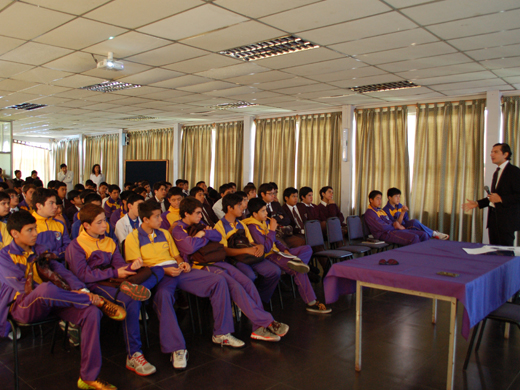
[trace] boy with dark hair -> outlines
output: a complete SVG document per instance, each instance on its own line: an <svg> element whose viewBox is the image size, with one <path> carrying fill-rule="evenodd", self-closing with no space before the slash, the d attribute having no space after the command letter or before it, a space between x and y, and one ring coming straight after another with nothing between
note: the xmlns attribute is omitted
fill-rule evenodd
<svg viewBox="0 0 520 390"><path fill-rule="evenodd" d="M106 201L104 205L104 209L106 214L107 219L109 220L113 212L120 209L122 205L122 203L119 197L121 192L120 188L116 185L110 185L108 188L109 193L109 197Z"/></svg>
<svg viewBox="0 0 520 390"><path fill-rule="evenodd" d="M62 200L64 209L65 209L71 206L71 204L67 199L66 197L67 193L67 184L63 182L59 181L55 181L52 188L50 188L55 190L59 198Z"/></svg>
<svg viewBox="0 0 520 390"><path fill-rule="evenodd" d="M319 192L320 194L321 202L317 207L319 220L323 222L322 228L325 228L325 224L327 219L333 217L337 217L340 221L343 227L345 224L345 219L339 208L335 202L333 198L334 193L333 188L329 186L326 186L321 188Z"/></svg>
<svg viewBox="0 0 520 390"><path fill-rule="evenodd" d="M243 212L241 217L239 217L239 220L242 220L249 217L250 216L248 208L247 209L249 199L246 193L242 191L238 191L234 194L241 196L243 199L242 206Z"/></svg>
<svg viewBox="0 0 520 390"><path fill-rule="evenodd" d="M251 214L251 217L243 221L247 226L251 235L256 243L262 245L267 259L278 266L285 272L293 276L299 292L303 300L307 305L306 310L313 313L326 314L332 312L325 305L316 300L316 296L313 290L308 277L309 268L308 264L312 256L312 248L307 245L291 249L286 248L280 241L276 239L276 233L277 221L273 217L269 221L269 225L265 222L268 220L266 206L263 200L257 198L249 201L248 207Z"/></svg>
<svg viewBox="0 0 520 390"><path fill-rule="evenodd" d="M215 214L212 208L206 200L203 188L198 186L196 186L190 190L190 197L193 197L199 201L202 205L202 221L209 227L213 228L218 221L218 217Z"/></svg>
<svg viewBox="0 0 520 390"><path fill-rule="evenodd" d="M286 335L289 326L274 321L273 317L263 309L262 301L253 282L232 265L224 261L220 261L212 264L193 265L193 267L224 277L229 287L231 297L236 304L252 322L253 331L250 338L266 341L279 341L281 336ZM181 201L180 208L181 221L173 230L173 237L179 250L185 262L189 262L189 256L207 245L210 241L217 242L221 241L222 237L218 231L208 228L200 231L194 236L190 236L187 231L191 227L200 223L202 215L202 206L201 202L190 196ZM245 346L243 342L231 336L227 341L214 337L213 342L220 344L228 344L234 347L240 347Z"/></svg>
<svg viewBox="0 0 520 390"><path fill-rule="evenodd" d="M81 210L74 215L75 221L72 225L71 230L71 238L73 239L79 236L83 229L81 221ZM93 191L84 197L84 203L83 207L89 204L93 204L101 207L101 199L100 195ZM106 218L106 227L105 236L106 236L114 240L118 244L117 238L115 234L115 229Z"/></svg>
<svg viewBox="0 0 520 390"><path fill-rule="evenodd" d="M409 220L408 215L408 207L400 203L401 191L395 187L388 189L387 194L388 201L383 209L390 218L392 222L393 227L400 230L411 229L421 230L426 233L429 237L444 240L448 240L449 235L430 229L417 220L415 219Z"/></svg>
<svg viewBox="0 0 520 390"><path fill-rule="evenodd" d="M126 215L118 221L115 227L115 233L121 246L126 238L131 232L139 227L142 221L140 220L138 212L138 207L140 203L144 202L144 197L132 192L129 196L127 200L127 205L128 211Z"/></svg>
<svg viewBox="0 0 520 390"><path fill-rule="evenodd" d="M83 204L81 199L80 196L80 192L76 190L75 190L68 192L67 197L71 205L69 208L65 209L64 215L68 218L69 221L73 221L74 216L81 208Z"/></svg>
<svg viewBox="0 0 520 390"><path fill-rule="evenodd" d="M83 185L84 184L78 183L74 186L74 190L77 191L81 192L85 190L85 186Z"/></svg>
<svg viewBox="0 0 520 390"><path fill-rule="evenodd" d="M232 193L236 193L237 187L236 183L232 182L229 182L231 183L227 183L231 186L232 191L231 191Z"/></svg>
<svg viewBox="0 0 520 390"><path fill-rule="evenodd" d="M305 186L300 189L299 193L299 197L301 204L305 206L305 210L304 214L307 214L307 220L319 220L319 213L317 207L313 202L313 192L312 188Z"/></svg>
<svg viewBox="0 0 520 390"><path fill-rule="evenodd" d="M167 211L162 213L161 218L162 219L161 228L167 230L171 232L172 227L180 219L179 208L180 203L183 198L183 193L181 188L177 187L172 187L168 192L167 196L170 206Z"/></svg>
<svg viewBox="0 0 520 390"><path fill-rule="evenodd" d="M154 191L154 199L160 204L162 213L166 212L167 210L166 206L165 205L165 198L167 194L166 190L166 186L164 182L156 182L153 187Z"/></svg>
<svg viewBox="0 0 520 390"><path fill-rule="evenodd" d="M110 225L114 227L117 223L127 212L128 211L127 206L127 200L129 196L134 192L130 191L126 191L126 190L121 193L120 198L122 202L122 207L119 209L113 212L110 218Z"/></svg>
<svg viewBox="0 0 520 390"><path fill-rule="evenodd" d="M70 243L70 239L64 224L54 218L57 212L56 198L55 191L43 188L38 188L33 197L36 210L33 214L36 220L36 226L38 235L36 243L47 248L49 252L54 254L62 262L65 257L65 251Z"/></svg>
<svg viewBox="0 0 520 390"><path fill-rule="evenodd" d="M125 307L127 315L124 321L123 331L127 355L126 368L141 376L146 376L156 372L156 368L145 360L143 355L140 336L139 319L141 301L149 299L151 295L150 291L164 275L164 270L160 267L153 267L151 276L139 284L134 284L125 279L119 286L110 284L109 279L114 278L126 279L134 274L143 267L142 259L136 259L130 264L126 263L120 253L116 243L104 235L106 230L106 218L103 208L92 203L84 206L81 212L81 219L82 231L78 237L72 241L66 252L66 260L70 269L92 292L101 296L114 303Z"/></svg>
<svg viewBox="0 0 520 390"><path fill-rule="evenodd" d="M12 240L11 236L8 232L6 225L6 221L10 214L10 205L11 199L9 194L5 192L0 192L0 250L5 246L9 245Z"/></svg>
<svg viewBox="0 0 520 390"><path fill-rule="evenodd" d="M148 197L147 196L147 192L145 188L143 187L135 187L133 191L144 198Z"/></svg>
<svg viewBox="0 0 520 390"><path fill-rule="evenodd" d="M215 214L219 220L223 218L225 214L225 211L222 206L222 200L224 196L230 193L232 193L232 186L229 184L224 184L219 187L219 189L220 199L215 202L212 208Z"/></svg>
<svg viewBox="0 0 520 390"><path fill-rule="evenodd" d="M145 190L146 192L145 201L153 197L153 195L151 187L148 181L143 181L142 180L141 185Z"/></svg>
<svg viewBox="0 0 520 390"><path fill-rule="evenodd" d="M108 193L108 183L104 182L101 182L98 188L98 193L101 197L103 202L102 206L104 206L104 203L109 196Z"/></svg>
<svg viewBox="0 0 520 390"><path fill-rule="evenodd" d="M19 206L19 198L17 192L13 189L9 189L4 192L10 196L10 213L12 213L18 211L19 211L18 204Z"/></svg>
<svg viewBox="0 0 520 390"><path fill-rule="evenodd" d="M33 184L26 184L22 187L22 191L24 199L18 206L20 210L25 210L30 212L35 211L35 205L33 200L33 196L35 192L37 187Z"/></svg>
<svg viewBox="0 0 520 390"><path fill-rule="evenodd" d="M26 211L21 211L13 214L8 220L7 228L14 241L0 251L0 336L5 337L10 329L7 320L8 312L17 322L30 323L43 320L51 315L58 315L61 319L80 325L82 330L81 345L81 368L77 386L81 389L118 390L116 387L98 379L102 360L99 336L102 313L98 308L103 308L103 312L117 319L125 316L124 308L118 307L98 296L89 292L84 283L79 280L59 262L53 259L48 260L51 270L60 275L70 287L71 291L65 290L50 282L42 282L34 263L37 257L45 252L47 248L37 244L37 230L35 217ZM25 286L30 286L28 291Z"/></svg>
<svg viewBox="0 0 520 390"><path fill-rule="evenodd" d="M246 225L237 219L242 216L243 210L242 206L243 200L242 196L235 194L227 194L223 199L222 205L226 212L225 216L215 225L215 229L221 234L222 238L221 242L224 246L228 257L232 257L244 254L252 255L256 257L260 257L264 255L263 246L255 243ZM260 277L257 285L260 296L263 302L268 303L279 281L281 274L280 268L265 259L255 264L249 265L241 262L237 262L236 267L254 282L257 277L257 273ZM228 247L228 239L236 233L239 229L243 229L248 240L252 247L238 249Z"/></svg>
<svg viewBox="0 0 520 390"><path fill-rule="evenodd" d="M245 186L243 190L247 195L248 199L252 199L257 197L257 190L254 184L249 184Z"/></svg>
<svg viewBox="0 0 520 390"><path fill-rule="evenodd" d="M97 190L97 186L95 182L94 184L94 181L90 179L88 179L85 183L85 188L87 189L96 191Z"/></svg>
<svg viewBox="0 0 520 390"><path fill-rule="evenodd" d="M183 183L183 191L184 197L190 196L189 195L189 184L188 180L184 180Z"/></svg>
<svg viewBox="0 0 520 390"><path fill-rule="evenodd" d="M132 182L125 182L124 185L124 191L131 191L131 190L134 185Z"/></svg>
<svg viewBox="0 0 520 390"><path fill-rule="evenodd" d="M369 195L369 202L370 204L365 214L365 221L367 224L371 233L376 239L404 246L413 244L428 240L429 236L424 231L406 229L402 230L395 228L386 212L381 209L382 193L377 190L372 190Z"/></svg>
<svg viewBox="0 0 520 390"><path fill-rule="evenodd" d="M293 234L299 236L302 240L306 240L304 234L305 234L304 227L307 220L306 213L306 206L305 206L298 202L298 190L293 187L288 187L283 191L284 204L282 208L287 215L288 215L291 222L291 226L293 227Z"/></svg>
<svg viewBox="0 0 520 390"><path fill-rule="evenodd" d="M278 199L278 191L279 189L276 183L274 182L269 182L269 184L273 187L273 191L274 201L280 203Z"/></svg>
<svg viewBox="0 0 520 390"><path fill-rule="evenodd" d="M13 180L14 185L19 184L21 188L24 182L22 178L21 179L22 173L20 170L15 170L14 172L15 176Z"/></svg>
<svg viewBox="0 0 520 390"><path fill-rule="evenodd" d="M188 357L184 338L178 324L173 305L175 301L174 295L177 288L201 297L209 297L213 308L214 324L214 338L223 339L229 336L234 330L229 293L227 283L223 277L199 270L192 270L189 264L182 259L169 232L160 228L161 218L160 206L154 201L148 201L139 204L139 216L142 221L141 226L130 234L125 241L125 257L127 262L142 258L144 265L152 267L161 265L164 269L165 275L156 287L153 299L154 303L154 308L158 314L161 349L163 353L171 354L174 368L180 370L186 369Z"/></svg>

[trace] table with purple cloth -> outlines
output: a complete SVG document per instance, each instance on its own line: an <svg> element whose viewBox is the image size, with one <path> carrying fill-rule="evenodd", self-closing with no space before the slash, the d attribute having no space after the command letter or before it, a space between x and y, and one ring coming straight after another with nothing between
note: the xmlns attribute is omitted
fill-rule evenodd
<svg viewBox="0 0 520 390"><path fill-rule="evenodd" d="M361 370L361 345L362 287L370 287L430 298L434 299L434 322L437 298L451 303L450 346L448 368L448 381L447 388L451 389L453 385L453 371L455 355L456 312L458 301L464 305L464 312L461 333L466 339L471 328L477 324L491 312L499 307L520 290L520 257L495 254L468 255L462 248L479 248L483 244L435 240L429 241L339 263L332 266L324 280L324 286L326 303L334 303L340 295L356 293L356 370ZM396 259L400 265L378 265L381 259ZM438 272L458 273L458 277L440 276Z"/></svg>

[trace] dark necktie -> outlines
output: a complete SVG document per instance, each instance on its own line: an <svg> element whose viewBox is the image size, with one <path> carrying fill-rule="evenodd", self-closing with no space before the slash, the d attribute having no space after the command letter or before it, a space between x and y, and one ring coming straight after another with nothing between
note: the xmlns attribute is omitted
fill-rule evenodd
<svg viewBox="0 0 520 390"><path fill-rule="evenodd" d="M498 167L495 172L493 176L491 188L491 193L495 193L496 186L499 173L500 169L500 167Z"/></svg>
<svg viewBox="0 0 520 390"><path fill-rule="evenodd" d="M206 211L204 207L202 208L203 216L205 221L208 226L212 227L214 226L213 222L209 217L209 216Z"/></svg>
<svg viewBox="0 0 520 390"><path fill-rule="evenodd" d="M292 210L293 217L294 217L297 224L300 230L303 229L303 222L300 217L296 211L295 207L293 207Z"/></svg>

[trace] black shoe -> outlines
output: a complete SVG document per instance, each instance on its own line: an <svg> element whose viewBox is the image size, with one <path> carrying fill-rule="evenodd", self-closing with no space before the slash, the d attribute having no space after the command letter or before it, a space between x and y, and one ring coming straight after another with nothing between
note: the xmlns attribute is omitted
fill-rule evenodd
<svg viewBox="0 0 520 390"><path fill-rule="evenodd" d="M311 283L316 283L314 284L320 283L321 279L321 277L314 273L310 272L307 274Z"/></svg>
<svg viewBox="0 0 520 390"><path fill-rule="evenodd" d="M312 265L309 265L310 269L310 271L308 272L313 273L319 275L320 273L320 272L319 268Z"/></svg>

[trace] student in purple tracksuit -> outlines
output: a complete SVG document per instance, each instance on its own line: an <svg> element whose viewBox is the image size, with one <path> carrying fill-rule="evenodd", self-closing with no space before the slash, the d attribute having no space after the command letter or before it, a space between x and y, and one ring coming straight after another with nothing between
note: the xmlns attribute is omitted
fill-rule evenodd
<svg viewBox="0 0 520 390"><path fill-rule="evenodd" d="M279 341L281 336L285 335L289 329L287 325L274 321L273 317L263 309L262 301L254 284L249 278L232 265L226 262L221 261L209 265L199 264L193 264L194 268L223 276L226 280L230 291L231 297L235 303L251 321L253 330L250 338L266 341ZM219 232L207 226L193 237L189 236L187 230L190 226L200 224L202 217L202 202L192 197L185 197L180 204L180 213L181 219L172 232L173 237L184 261L189 262L189 256L211 242L220 242L222 237ZM233 339L239 342L241 346L245 345L241 340ZM213 342L220 343L220 339Z"/></svg>
<svg viewBox="0 0 520 390"><path fill-rule="evenodd" d="M404 246L413 244L428 240L429 236L424 231L407 229L401 230L395 228L386 212L381 209L382 195L380 191L375 190L370 192L369 197L370 204L365 214L365 220L372 235L377 239Z"/></svg>
<svg viewBox="0 0 520 390"><path fill-rule="evenodd" d="M121 199L119 197L121 192L120 188L116 185L110 185L108 190L109 192L109 196L106 201L104 205L104 209L106 214L107 220L109 220L113 212L117 210L121 209L122 205Z"/></svg>
<svg viewBox="0 0 520 390"><path fill-rule="evenodd" d="M127 355L126 368L141 376L146 376L156 372L156 368L144 358L141 347L139 320L141 301L146 300L151 296L150 289L154 287L164 275L163 267L152 267L153 275L141 284L137 285L124 281L119 288L98 283L113 278L126 278L134 274L142 265L142 259L135 259L130 266L120 254L118 247L114 240L105 236L107 223L105 213L101 206L90 203L82 208L80 217L83 230L76 239L75 238L66 250L66 260L71 271L94 293L104 297L113 302L124 307L127 313L123 326L123 331Z"/></svg>
<svg viewBox="0 0 520 390"><path fill-rule="evenodd" d="M98 379L102 360L99 335L102 313L97 307L104 301L99 296L89 293L84 283L79 280L58 261L50 260L50 268L63 277L73 291L64 290L49 282L43 282L38 274L36 267L28 267L36 256L46 251L45 247L37 244L37 235L36 220L28 211L20 211L12 214L7 223L7 228L14 240L0 251L0 337L6 337L10 329L7 320L8 312L17 321L24 323L29 323L42 320L53 314L65 320L79 325L82 329L81 346L81 365L78 387L85 389L112 390L117 390L116 387ZM26 292L26 282L31 273L32 268L32 292ZM12 302L10 309L7 305Z"/></svg>
<svg viewBox="0 0 520 390"><path fill-rule="evenodd" d="M307 245L289 249L284 246L280 241L276 239L276 233L277 221L273 217L269 221L269 225L266 224L267 216L266 203L259 198L254 198L249 201L248 208L252 216L242 221L248 228L255 243L263 245L266 258L275 264L287 273L293 276L301 297L307 305L306 310L313 313L326 314L332 311L323 304L316 300L316 296L308 277L309 268L308 264L312 256L312 248ZM274 252L276 251L295 256L299 259L289 259Z"/></svg>
<svg viewBox="0 0 520 390"><path fill-rule="evenodd" d="M71 238L77 238L83 229L82 228L82 224L80 218L81 214L81 210L75 214L76 221L72 224L71 231ZM101 206L102 202L100 195L93 192L89 194L84 198L84 206L88 204L93 204ZM109 223L108 219L106 219L106 229L105 236L113 239L117 243L119 243L117 236L116 236L114 227Z"/></svg>

